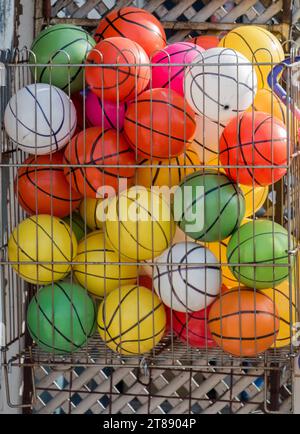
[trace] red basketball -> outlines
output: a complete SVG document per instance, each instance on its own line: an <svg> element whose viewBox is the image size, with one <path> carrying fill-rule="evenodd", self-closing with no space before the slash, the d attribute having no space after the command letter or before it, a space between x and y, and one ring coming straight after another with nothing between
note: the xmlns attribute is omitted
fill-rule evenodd
<svg viewBox="0 0 300 434"><path fill-rule="evenodd" d="M200 46L205 50L212 48L218 47L220 40L217 36L209 35L201 35L196 37L189 39L191 38L186 39L187 42L193 43Z"/></svg>
<svg viewBox="0 0 300 434"><path fill-rule="evenodd" d="M210 333L207 321L210 309L210 305L208 308L195 312L188 313L175 311L168 308L167 311L167 321L170 326L173 330L176 335L185 343L192 347L198 348L215 347L217 346Z"/></svg>
<svg viewBox="0 0 300 434"><path fill-rule="evenodd" d="M96 30L94 37L97 42L104 39L119 36L124 37L132 40L138 43L145 51L149 57L156 51L164 48L166 44L166 36L163 28L159 21L151 14L145 10L133 7L125 7L118 10L114 10L106 15L100 22Z"/></svg>
<svg viewBox="0 0 300 434"><path fill-rule="evenodd" d="M92 127L74 137L65 150L64 158L64 162L71 166L65 168L65 174L74 189L84 196L96 198L100 188L106 186L103 192L109 195L113 194L111 187L117 192L119 185L119 180L123 178L130 182L135 172L135 168L130 166L135 164L135 157L124 135L112 129L103 129L99 127ZM72 165L84 165L80 167L72 167ZM110 167L119 165L122 167Z"/></svg>
<svg viewBox="0 0 300 434"><path fill-rule="evenodd" d="M133 102L129 106L125 115L124 127L124 131L134 149L142 156L149 158L162 159L175 157L183 152L186 146L191 145L194 135L196 126L195 115L191 108L186 104L183 97L170 89L155 88L144 92Z"/></svg>
<svg viewBox="0 0 300 434"><path fill-rule="evenodd" d="M29 215L40 214L50 214L62 218L72 213L72 211L78 207L82 199L81 194L71 188L66 179L64 173L63 167L54 167L63 163L63 152L58 152L50 155L43 155L36 157L30 157L23 162L26 166L19 167L15 180L15 191L21 206ZM33 164L37 165L41 164L41 166L30 166Z"/></svg>
<svg viewBox="0 0 300 434"><path fill-rule="evenodd" d="M260 112L246 112L238 118L232 119L225 128L220 140L220 160L222 165L237 166L234 168L225 168L227 175L232 179L240 184L249 185L265 186L273 184L285 175L287 168L281 166L286 166L288 162L287 133L285 126L282 122L266 113Z"/></svg>
<svg viewBox="0 0 300 434"><path fill-rule="evenodd" d="M135 42L126 38L118 37L106 39L98 43L92 51L87 55L87 64L92 66L86 66L86 80L92 91L101 98L115 102L120 101L131 100L146 88L149 82L150 76L149 58L143 48Z"/></svg>

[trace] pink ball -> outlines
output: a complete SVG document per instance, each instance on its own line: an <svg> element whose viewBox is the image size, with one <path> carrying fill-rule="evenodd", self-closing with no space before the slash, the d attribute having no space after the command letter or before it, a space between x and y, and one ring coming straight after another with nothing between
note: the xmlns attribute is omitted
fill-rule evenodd
<svg viewBox="0 0 300 434"><path fill-rule="evenodd" d="M185 66L168 66L174 64L189 64L199 55L205 50L203 48L195 44L187 42L180 42L171 44L164 48L164 50L155 54L152 59L152 63L166 64L166 67L160 67L152 66L152 88L170 88L183 96L184 94L184 82Z"/></svg>
<svg viewBox="0 0 300 434"><path fill-rule="evenodd" d="M96 95L93 92L89 91L86 100L86 120L93 126L98 126L104 128L112 128L121 130L123 127L125 115L126 105L120 102L118 106L115 102L107 101L101 99Z"/></svg>

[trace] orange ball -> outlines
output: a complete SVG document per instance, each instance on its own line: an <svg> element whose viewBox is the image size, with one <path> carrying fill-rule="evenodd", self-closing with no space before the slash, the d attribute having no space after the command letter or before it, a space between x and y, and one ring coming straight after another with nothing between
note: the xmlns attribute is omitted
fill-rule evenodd
<svg viewBox="0 0 300 434"><path fill-rule="evenodd" d="M169 89L156 88L143 92L135 101L130 104L125 116L124 127L124 131L134 149L142 156L149 158L159 159L172 158L184 152L185 147L191 144L195 133L196 126L195 115L191 108L186 104L183 97L175 92Z"/></svg>
<svg viewBox="0 0 300 434"><path fill-rule="evenodd" d="M199 36L192 38L188 38L187 41L195 44L200 46L206 50L212 48L218 47L220 40L217 36L211 35L199 35Z"/></svg>
<svg viewBox="0 0 300 434"><path fill-rule="evenodd" d="M130 39L138 43L150 57L155 51L163 49L166 45L166 37L165 32L160 22L151 14L145 10L134 7L125 7L120 9L111 11L101 20L96 30L94 37L97 42L107 38L119 36Z"/></svg>
<svg viewBox="0 0 300 434"><path fill-rule="evenodd" d="M65 177L63 167L54 167L63 163L63 152L57 152L50 155L32 156L26 159L23 164L26 165L19 168L15 179L15 192L21 206L29 215L42 214L47 214L62 218L72 213L72 211L78 207L82 199L82 195L75 190L71 188ZM30 166L33 164L42 166Z"/></svg>
<svg viewBox="0 0 300 434"><path fill-rule="evenodd" d="M208 322L211 334L218 345L225 351L236 356L243 357L250 357L255 356L265 351L272 346L276 338L279 328L279 317L274 302L267 296L261 292L246 288L235 288L222 293L220 298L215 301L210 309Z"/></svg>
<svg viewBox="0 0 300 434"><path fill-rule="evenodd" d="M87 83L95 94L102 99L118 102L132 99L146 88L149 82L150 76L149 58L143 48L135 42L126 38L118 37L112 37L99 42L87 56L86 77ZM87 66L96 64L98 66Z"/></svg>
<svg viewBox="0 0 300 434"><path fill-rule="evenodd" d="M230 121L225 128L220 139L220 158L221 164L225 166L236 166L232 168L225 168L227 175L233 180L238 183L246 185L266 186L274 183L283 177L287 170L284 166L288 164L287 132L283 123L279 120L264 112L256 112L252 113L246 112L243 115ZM267 167L258 167L260 166L269 166Z"/></svg>
<svg viewBox="0 0 300 434"><path fill-rule="evenodd" d="M130 166L135 166L135 157L124 135L112 129L103 129L99 127L92 127L74 137L71 142L66 148L63 161L71 166L65 168L65 174L72 187L84 196L96 198L100 188L104 187L103 193L107 193L110 196L114 194L108 187L112 187L115 192L118 191L119 181L122 177L130 183L135 172L135 168ZM80 167L72 167L72 165L80 165L84 165ZM112 165L119 165L122 167L109 167ZM91 165L87 168L85 165Z"/></svg>

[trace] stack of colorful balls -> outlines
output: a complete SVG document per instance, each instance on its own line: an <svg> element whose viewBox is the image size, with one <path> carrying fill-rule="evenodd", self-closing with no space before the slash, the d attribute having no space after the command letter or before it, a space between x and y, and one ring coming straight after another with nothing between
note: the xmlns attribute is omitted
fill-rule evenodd
<svg viewBox="0 0 300 434"><path fill-rule="evenodd" d="M14 147L28 154L18 169L14 188L20 205L28 216L11 233L8 244L9 261L20 278L38 286L28 308L27 327L35 343L44 350L58 354L77 351L88 344L97 323L100 337L111 350L124 355L142 354L153 349L168 331L189 345L198 348L219 346L228 353L242 357L255 356L273 346L280 347L290 344L289 325L295 318L294 304L292 310L288 280L294 241L283 226L271 221L254 217L268 198L269 187L285 176L290 159L288 152L285 107L267 85L267 77L271 70L267 62L278 63L284 59L283 49L275 36L260 27L250 26L237 27L220 40L215 36L202 36L167 45L165 32L157 19L145 10L127 7L108 13L100 22L93 37L80 27L69 25L54 25L42 31L31 47L31 68L35 83L22 88L10 99L5 112L5 129ZM161 194L154 187L175 187L174 198ZM133 212L136 218L122 218Z"/></svg>

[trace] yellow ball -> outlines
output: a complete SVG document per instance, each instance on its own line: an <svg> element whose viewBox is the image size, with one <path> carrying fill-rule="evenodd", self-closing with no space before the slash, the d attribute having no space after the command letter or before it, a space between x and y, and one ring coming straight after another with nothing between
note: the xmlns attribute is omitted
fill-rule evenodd
<svg viewBox="0 0 300 434"><path fill-rule="evenodd" d="M230 240L230 236L228 238L219 242L217 242L207 243L206 246L216 257L219 263L227 264L227 255L226 257L227 246ZM230 269L227 265L223 265L221 266L222 274L222 283L226 285L226 287L231 288L237 286L238 282L234 275L231 273Z"/></svg>
<svg viewBox="0 0 300 434"><path fill-rule="evenodd" d="M225 170L222 166L222 165L218 156L208 161L207 166L215 166L217 167L212 167L212 169L220 172L226 174Z"/></svg>
<svg viewBox="0 0 300 434"><path fill-rule="evenodd" d="M163 160L163 161L144 159L139 163L141 167L138 168L136 172L136 184L146 186L144 187L159 186L167 186L171 187L177 185L188 175L200 169L193 167L201 164L199 157L196 151L190 148L184 153L175 158L168 160ZM148 167L151 165L157 165L157 167ZM168 167L170 166L180 166L178 167ZM183 166L190 166L188 167L181 167Z"/></svg>
<svg viewBox="0 0 300 434"><path fill-rule="evenodd" d="M8 256L10 261L20 263L12 265L18 275L28 282L42 285L63 279L69 272L71 268L69 262L73 261L77 253L77 241L74 233L71 234L71 228L61 219L48 215L32 216L24 220L15 228L10 236L8 244Z"/></svg>
<svg viewBox="0 0 300 434"><path fill-rule="evenodd" d="M247 111L250 112L253 110L267 113L275 117L281 121L285 124L287 120L286 117L286 109L285 105L281 102L280 98L269 88L262 88L264 89L259 89L255 97L253 102L253 106L250 106Z"/></svg>
<svg viewBox="0 0 300 434"><path fill-rule="evenodd" d="M105 228L106 236L113 248L118 251L125 258L130 261L142 261L154 258L160 255L164 250L168 248L175 232L175 225L170 207L164 198L156 192L140 186L136 186L122 192L116 197L111 200L108 207Z"/></svg>
<svg viewBox="0 0 300 434"><path fill-rule="evenodd" d="M105 239L103 231L96 231L91 233L79 243L78 247L77 256L75 260L78 264L72 266L76 280L92 294L97 297L103 297L114 289L122 285L136 283L138 271L136 265L123 264L119 265L121 261L118 253L113 250Z"/></svg>
<svg viewBox="0 0 300 434"><path fill-rule="evenodd" d="M103 221L100 219L102 210L105 211L107 204L107 199L103 200L104 199L97 199L86 197L81 202L79 211L82 218L86 223L86 224L92 231L104 228L103 227Z"/></svg>
<svg viewBox="0 0 300 434"><path fill-rule="evenodd" d="M220 47L232 48L244 55L250 62L256 63L255 68L258 80L258 88L264 88L268 87L267 78L272 68L271 63L275 64L284 60L284 51L278 39L270 32L258 26L253 26L247 25L238 27L232 30L226 35L222 39L219 44ZM270 63L270 65L257 65L257 63Z"/></svg>
<svg viewBox="0 0 300 434"><path fill-rule="evenodd" d="M274 289L272 288L260 290L272 299L276 306L277 310L280 320L279 331L274 344L272 348L280 348L290 344L291 338L291 333L290 324L296 322L296 306L294 302L294 296L293 292L291 297L289 289L289 282L285 281ZM292 313L291 315L290 308L290 301L292 301Z"/></svg>
<svg viewBox="0 0 300 434"><path fill-rule="evenodd" d="M245 217L248 217L253 215L262 207L266 200L268 196L268 192L269 192L268 186L264 187L256 187L240 185L240 187L244 194L245 200L245 206L246 210L245 213Z"/></svg>
<svg viewBox="0 0 300 434"><path fill-rule="evenodd" d="M227 247L231 237L228 237L227 239L217 242L206 243L205 246L214 253L219 263L227 264ZM221 265L222 273L222 283L226 285L226 287L231 288L238 286L238 281L235 277L231 272L229 267L226 265ZM246 223L247 223L253 220L244 217L241 226Z"/></svg>
<svg viewBox="0 0 300 434"><path fill-rule="evenodd" d="M105 299L99 307L97 322L100 336L109 348L118 353L126 355L135 355L142 354L149 351L160 341L164 334L166 326L166 312L163 304L156 294L142 286L136 286L126 285L112 291Z"/></svg>

